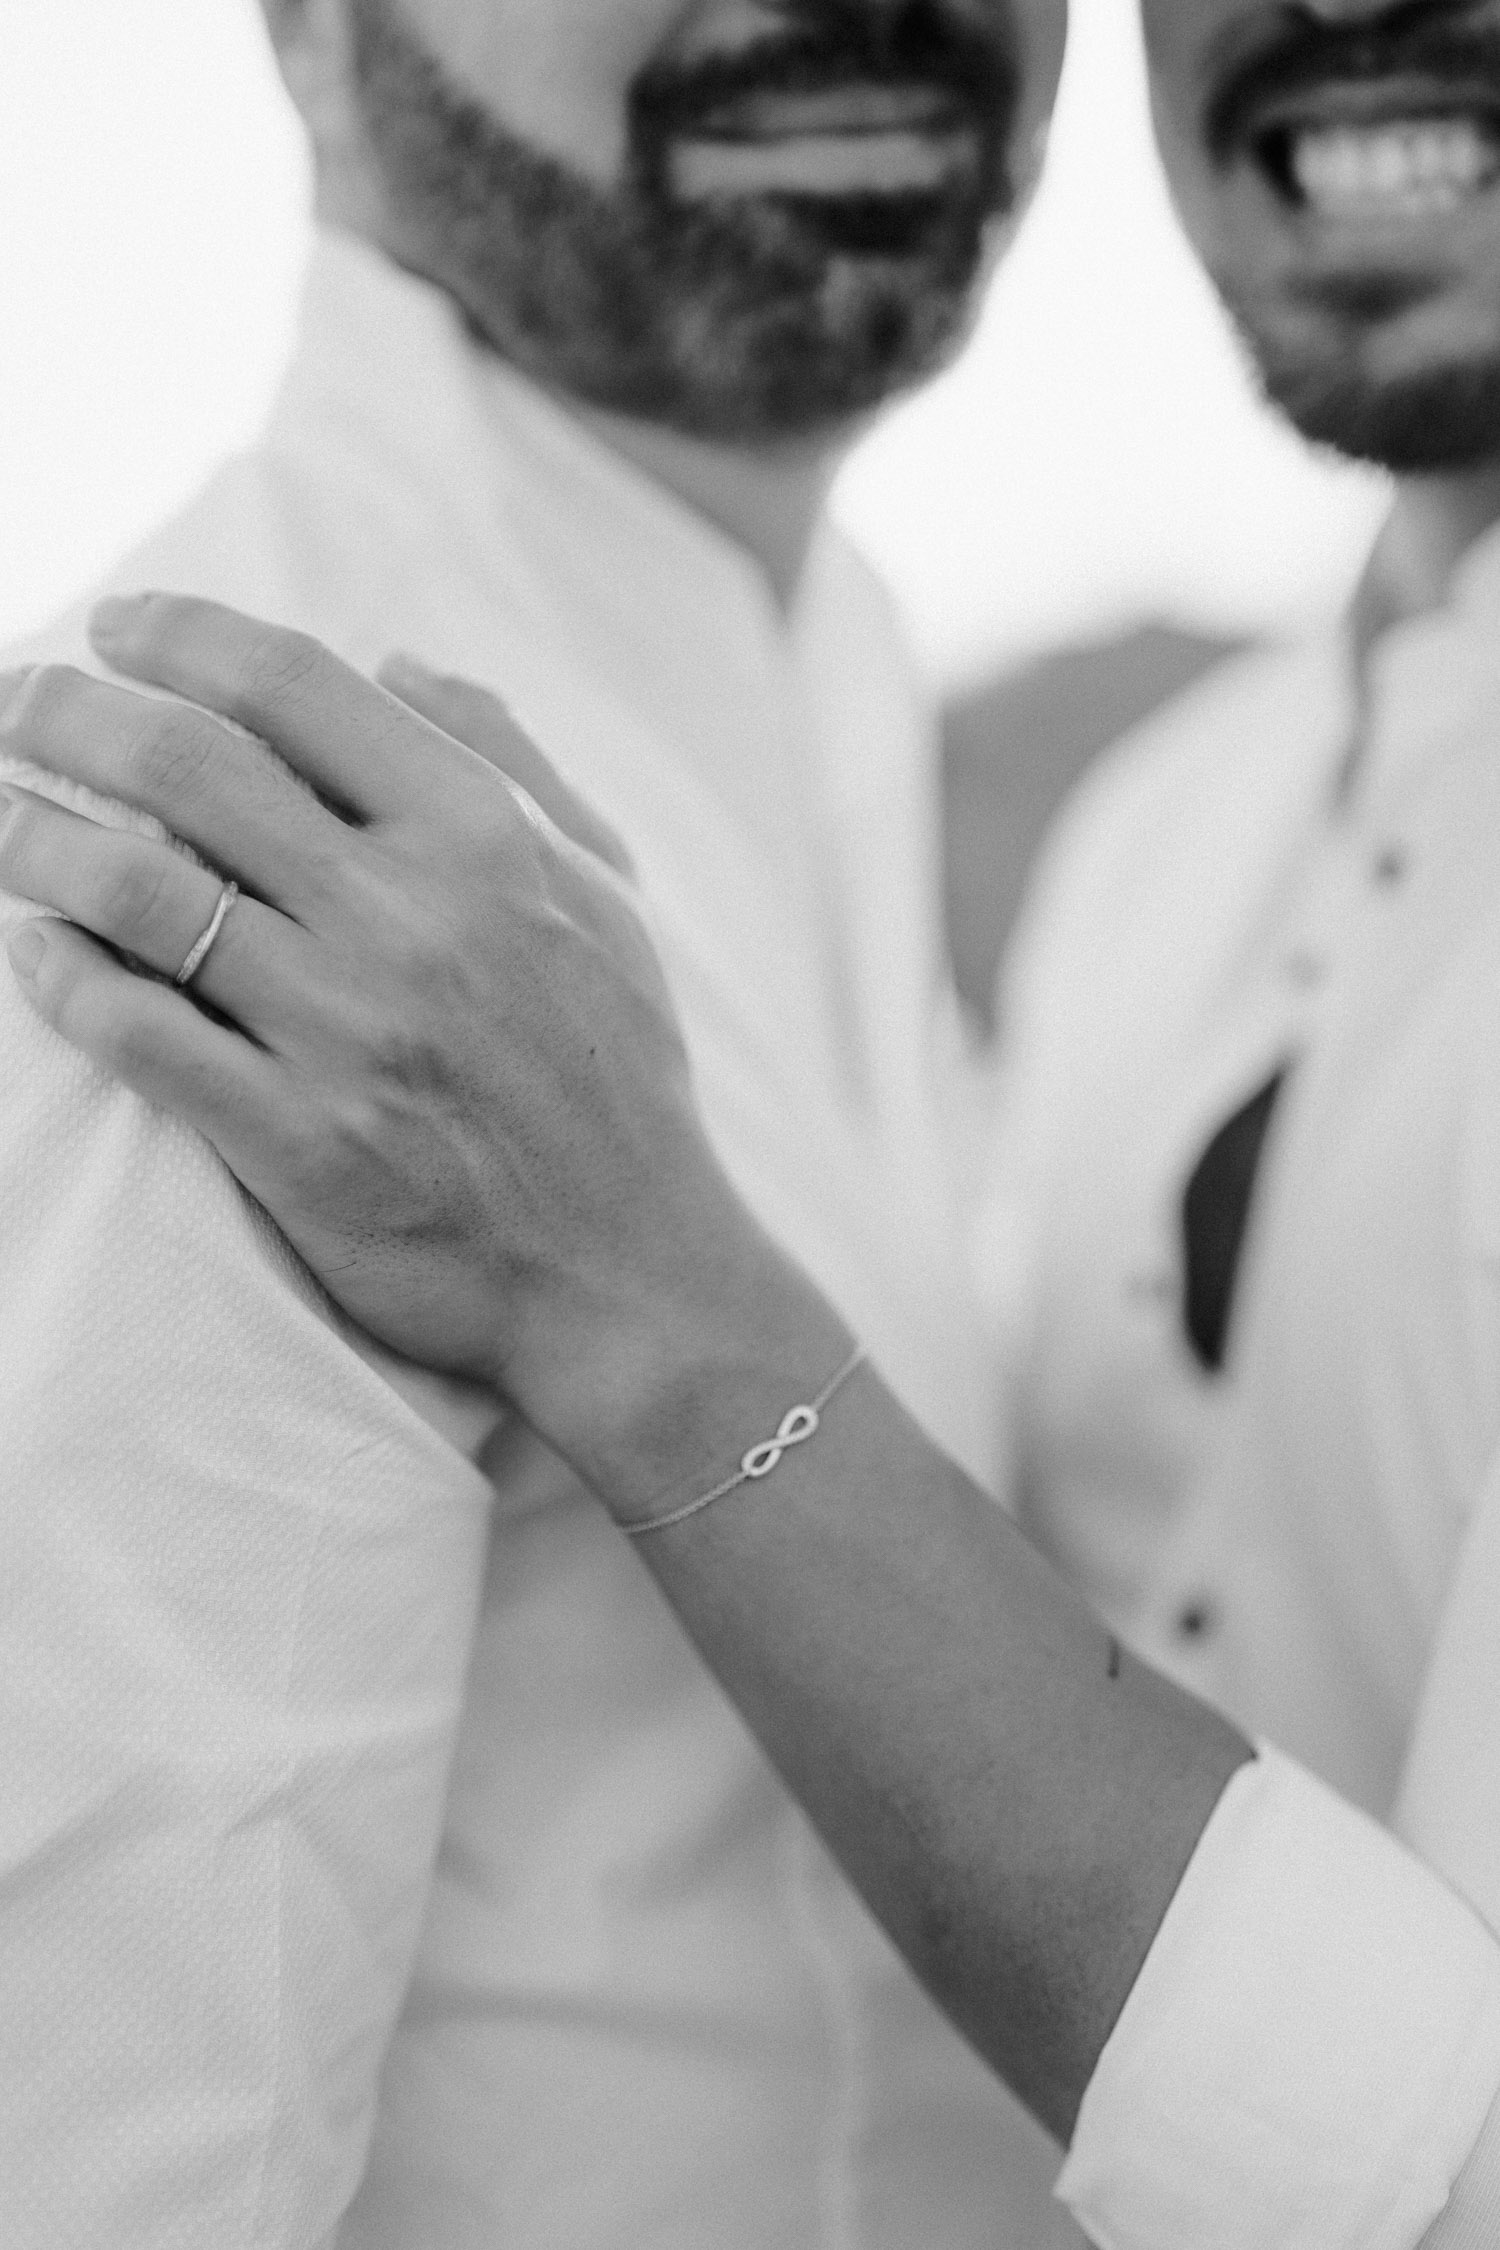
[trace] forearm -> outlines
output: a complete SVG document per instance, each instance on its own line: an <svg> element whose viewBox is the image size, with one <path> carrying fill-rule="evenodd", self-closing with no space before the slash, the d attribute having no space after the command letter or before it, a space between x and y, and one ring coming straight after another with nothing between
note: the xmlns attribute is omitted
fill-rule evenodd
<svg viewBox="0 0 1500 2250"><path fill-rule="evenodd" d="M1292 2240L1416 2250L1459 2177L1451 2214L1430 2240L1467 2248L1494 2188L1475 2142L1500 2083L1500 1948L1464 1902L1392 1838L1283 1758L1262 1757L1224 1720L1128 1659L998 1509L931 1445L867 1369L833 1395L814 1439L787 1451L775 1473L636 1543L698 1646L922 1982L1014 2091L1073 2152L1064 2187L1089 2234L1133 2250L1270 2250ZM719 1238L712 1287L687 1287L655 1332L643 1315L634 1349L663 1369L652 1410L616 1428L590 1473L628 1528L707 1489L843 1362L851 1339L820 1297L767 1243Z"/></svg>
<svg viewBox="0 0 1500 2250"><path fill-rule="evenodd" d="M1129 1660L991 1501L926 1439L870 1370L862 1370L829 1404L817 1439L788 1453L776 1473L638 1546L693 1638L916 1972L975 2045L1055 2134L1066 2139L1095 2063L1223 1786L1251 1749L1225 1722ZM720 1292L681 1333L684 1364L705 1368L697 1409L686 1385L596 1473L626 1517L648 1513L639 1460L692 1462L706 1485L842 1359L845 1335L807 1286L768 1252L759 1258L758 1289L740 1294L722 1262ZM759 1343L737 1355L733 1338L750 1320ZM662 1497L688 1497L680 1475Z"/></svg>

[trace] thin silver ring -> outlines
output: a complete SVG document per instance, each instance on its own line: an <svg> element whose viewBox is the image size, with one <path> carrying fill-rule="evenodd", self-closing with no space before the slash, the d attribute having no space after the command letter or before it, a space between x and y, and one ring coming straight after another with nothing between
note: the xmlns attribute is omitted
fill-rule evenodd
<svg viewBox="0 0 1500 2250"><path fill-rule="evenodd" d="M218 939L228 916L240 894L237 883L229 880L223 886L212 916L205 930L189 952L174 980L179 989L187 988L201 969Z"/></svg>

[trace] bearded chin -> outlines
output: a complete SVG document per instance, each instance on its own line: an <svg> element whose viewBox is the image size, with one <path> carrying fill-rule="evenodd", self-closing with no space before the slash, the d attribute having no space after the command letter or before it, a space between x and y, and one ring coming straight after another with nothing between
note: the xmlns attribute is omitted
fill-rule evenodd
<svg viewBox="0 0 1500 2250"><path fill-rule="evenodd" d="M771 196L683 206L661 192L661 151L637 151L619 188L602 188L520 137L450 81L387 0L350 0L356 82L367 135L404 260L447 288L490 347L541 384L602 407L721 442L756 443L828 434L937 370L966 335L996 192L982 179L954 183L904 256L862 257L831 240L830 213Z"/></svg>
<svg viewBox="0 0 1500 2250"><path fill-rule="evenodd" d="M1237 322L1266 397L1309 442L1400 476L1463 474L1500 462L1500 354L1463 360L1398 378L1379 379L1359 366L1354 350L1293 348L1256 334L1252 324L1239 317Z"/></svg>

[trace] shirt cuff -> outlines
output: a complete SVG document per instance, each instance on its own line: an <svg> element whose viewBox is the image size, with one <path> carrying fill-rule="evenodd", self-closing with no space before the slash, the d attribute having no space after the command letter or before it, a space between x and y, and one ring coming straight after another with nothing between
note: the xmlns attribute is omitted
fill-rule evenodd
<svg viewBox="0 0 1500 2250"><path fill-rule="evenodd" d="M1384 1831L1288 1760L1269 1750L1235 1775L1208 1825L1090 2083L1057 2192L1101 2250L1417 2250L1454 2193L1500 2090L1500 1948L1468 1905ZM1467 2250L1468 2237L1456 2235L1432 2250Z"/></svg>

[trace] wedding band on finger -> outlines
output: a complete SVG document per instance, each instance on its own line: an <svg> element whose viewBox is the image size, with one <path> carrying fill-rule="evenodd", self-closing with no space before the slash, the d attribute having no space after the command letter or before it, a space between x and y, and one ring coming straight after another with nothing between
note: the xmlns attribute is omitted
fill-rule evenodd
<svg viewBox="0 0 1500 2250"><path fill-rule="evenodd" d="M229 915L240 895L238 884L232 880L224 883L210 921L191 949L174 979L177 988L186 990L203 967L219 937Z"/></svg>

